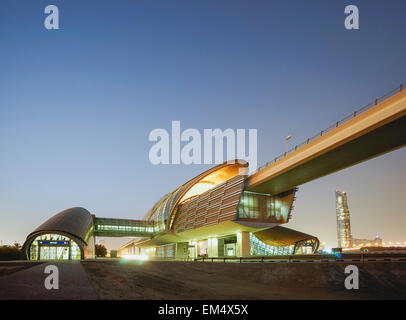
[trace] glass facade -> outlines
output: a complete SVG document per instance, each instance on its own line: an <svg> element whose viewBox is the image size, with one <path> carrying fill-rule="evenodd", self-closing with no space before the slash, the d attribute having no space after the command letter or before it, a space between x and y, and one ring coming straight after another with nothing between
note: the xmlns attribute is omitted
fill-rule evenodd
<svg viewBox="0 0 406 320"><path fill-rule="evenodd" d="M290 210L290 204L288 204L279 197L266 194L244 191L240 199L238 213L239 219L249 219L270 220L274 220L280 222L287 222Z"/></svg>
<svg viewBox="0 0 406 320"><path fill-rule="evenodd" d="M157 247L156 251L157 257L164 258L168 258L172 259L175 258L175 252L176 244L166 244L168 245L164 245Z"/></svg>
<svg viewBox="0 0 406 320"><path fill-rule="evenodd" d="M73 240L63 235L57 234L44 234L35 238L31 244L30 249L30 260L81 260L81 251L79 245Z"/></svg>
<svg viewBox="0 0 406 320"><path fill-rule="evenodd" d="M314 252L317 245L315 240L314 239L310 239L312 240L303 241L297 244L295 254L300 254L304 255L307 254L311 254Z"/></svg>
<svg viewBox="0 0 406 320"><path fill-rule="evenodd" d="M108 225L97 225L96 228L97 231L110 231L127 232L125 231L132 232L137 232L154 233L154 227L133 226L126 226Z"/></svg>
<svg viewBox="0 0 406 320"><path fill-rule="evenodd" d="M224 244L224 256L232 257L237 255L237 244L235 243L226 243L228 244Z"/></svg>
<svg viewBox="0 0 406 320"><path fill-rule="evenodd" d="M297 242L291 245L285 246L272 246L265 243L257 238L254 234L250 233L250 237L251 255L259 256L268 255L298 255L313 254L318 246L318 240L314 239L309 239Z"/></svg>
<svg viewBox="0 0 406 320"><path fill-rule="evenodd" d="M198 241L198 247L197 245L198 253L198 257L207 257L208 255L208 247L209 245L208 240L205 239L205 240Z"/></svg>
<svg viewBox="0 0 406 320"><path fill-rule="evenodd" d="M272 246L268 245L261 241L254 235L250 232L250 237L251 255L257 256L272 255L290 255L294 254L295 246L296 245L284 246Z"/></svg>
<svg viewBox="0 0 406 320"><path fill-rule="evenodd" d="M185 186L181 186L173 192L167 195L152 209L153 211L148 221L155 221L155 231L160 232L164 231L166 227L166 223L172 209L179 199L186 187Z"/></svg>
<svg viewBox="0 0 406 320"><path fill-rule="evenodd" d="M186 192L186 193L179 202L182 203L211 189L215 187L217 185L213 182L209 181L203 181L196 183L191 189Z"/></svg>
<svg viewBox="0 0 406 320"><path fill-rule="evenodd" d="M110 236L114 237L119 236L144 237L149 237L155 235L155 225L156 225L153 221L137 220L126 219L104 218L100 218L94 217L94 236L104 236L108 237Z"/></svg>

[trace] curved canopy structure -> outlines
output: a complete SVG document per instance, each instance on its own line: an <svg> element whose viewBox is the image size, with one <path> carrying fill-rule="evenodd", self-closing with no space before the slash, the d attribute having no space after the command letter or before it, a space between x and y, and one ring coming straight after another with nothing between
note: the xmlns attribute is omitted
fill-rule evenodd
<svg viewBox="0 0 406 320"><path fill-rule="evenodd" d="M276 226L271 228L260 231L253 233L254 243L262 242L263 247L269 247L263 249L280 248L287 248L287 254L296 254L313 253L317 250L319 246L319 242L318 238L295 230L280 226Z"/></svg>
<svg viewBox="0 0 406 320"><path fill-rule="evenodd" d="M275 246L286 246L294 244L298 242L303 241L314 239L318 239L315 237L295 230L280 226L275 226L275 227L256 232L254 234L257 238L268 245Z"/></svg>
<svg viewBox="0 0 406 320"><path fill-rule="evenodd" d="M46 221L28 235L23 247L26 257L32 260L49 259L80 259L84 258L86 249L92 239L93 225L93 218L89 211L80 207L74 207L63 211L55 215ZM88 249L91 250L93 243Z"/></svg>

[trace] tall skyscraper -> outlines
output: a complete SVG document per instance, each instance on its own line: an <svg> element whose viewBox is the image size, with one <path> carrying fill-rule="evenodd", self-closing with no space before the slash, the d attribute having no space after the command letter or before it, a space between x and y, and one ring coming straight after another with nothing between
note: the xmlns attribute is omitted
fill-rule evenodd
<svg viewBox="0 0 406 320"><path fill-rule="evenodd" d="M352 244L351 228L350 223L350 214L347 201L347 196L346 192L341 192L336 189L336 208L337 226L338 248L351 248Z"/></svg>

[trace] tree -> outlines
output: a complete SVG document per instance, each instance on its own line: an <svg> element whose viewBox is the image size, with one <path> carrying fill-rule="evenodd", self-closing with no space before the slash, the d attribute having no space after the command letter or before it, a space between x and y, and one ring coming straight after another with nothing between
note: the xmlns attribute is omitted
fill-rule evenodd
<svg viewBox="0 0 406 320"><path fill-rule="evenodd" d="M104 245L100 244L96 244L95 247L96 258L97 257L105 257L107 253L107 249Z"/></svg>
<svg viewBox="0 0 406 320"><path fill-rule="evenodd" d="M21 249L21 246L15 246L17 245L12 246L4 245L5 246L0 246L0 261L15 260L22 260L24 259L24 255Z"/></svg>
<svg viewBox="0 0 406 320"><path fill-rule="evenodd" d="M17 242L16 242L12 245L19 250L21 250L22 246Z"/></svg>

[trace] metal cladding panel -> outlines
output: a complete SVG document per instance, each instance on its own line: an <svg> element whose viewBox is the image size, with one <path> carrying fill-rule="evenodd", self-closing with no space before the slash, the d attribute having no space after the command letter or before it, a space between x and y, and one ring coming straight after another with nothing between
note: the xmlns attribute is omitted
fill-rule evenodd
<svg viewBox="0 0 406 320"><path fill-rule="evenodd" d="M73 208L67 209L55 215L46 221L37 228L30 234L27 236L27 240L32 235L41 232L62 232L70 234L82 240L86 243L89 230L93 227L93 220L92 216L89 211L83 208L79 207L75 207Z"/></svg>
<svg viewBox="0 0 406 320"><path fill-rule="evenodd" d="M301 241L314 239L318 241L316 237L310 235L291 229L280 226L276 226L271 228L253 233L257 238L268 245L275 246L288 246L296 243Z"/></svg>
<svg viewBox="0 0 406 320"><path fill-rule="evenodd" d="M238 202L244 186L246 175L238 175L210 190L178 206L176 215L173 226L173 230L176 232L180 232L210 225L229 220L234 220L237 216L238 206Z"/></svg>

